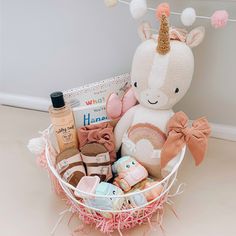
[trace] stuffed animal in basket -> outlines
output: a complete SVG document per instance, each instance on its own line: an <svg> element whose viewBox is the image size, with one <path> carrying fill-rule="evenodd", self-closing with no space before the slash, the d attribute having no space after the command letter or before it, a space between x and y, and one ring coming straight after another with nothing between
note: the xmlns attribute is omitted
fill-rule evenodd
<svg viewBox="0 0 236 236"><path fill-rule="evenodd" d="M133 186L140 182L148 177L148 173L146 169L133 158L129 156L124 156L114 163L112 167L113 172L118 175L115 179L113 183L114 184L122 189L126 192L128 192L131 188Z"/></svg>
<svg viewBox="0 0 236 236"><path fill-rule="evenodd" d="M133 207L140 206L142 206L153 200L158 198L162 192L164 188L163 188L162 184L157 181L152 180L154 179L147 178L134 186L131 191L137 193L126 198L128 204ZM144 190L146 191L142 192L140 192ZM152 186L156 185L153 188ZM151 189L148 188L152 187Z"/></svg>
<svg viewBox="0 0 236 236"><path fill-rule="evenodd" d="M97 209L106 210L110 210L111 212L99 212L102 215L107 218L111 218L112 217L112 213L111 213L113 210L120 210L122 207L124 203L125 199L124 197L120 197L114 198L108 196L110 196L123 195L123 191L118 187L112 184L105 182L100 182L97 186L95 192L96 195L103 195L106 197L96 197L93 199L86 198L85 202L87 205Z"/></svg>
<svg viewBox="0 0 236 236"><path fill-rule="evenodd" d="M191 48L198 46L202 41L204 37L204 28L200 27L193 29L189 34L185 30L175 29L169 29L167 14L169 13L164 10L159 12L160 20L160 28L158 36L151 34L151 28L148 23L144 23L138 31L143 41L138 47L134 55L132 64L131 77L132 88L139 104L128 110L122 117L117 124L115 130L116 147L117 151L122 145L122 155L127 155L132 156L148 170L149 174L155 177L161 177L161 169L164 175L170 172L178 160L178 155L186 143L198 165L202 161L207 145L207 138L210 132L210 128L206 119L202 118L194 122L191 128L188 127L188 117L182 112L174 113L172 108L186 93L190 86L194 70L194 58Z"/></svg>

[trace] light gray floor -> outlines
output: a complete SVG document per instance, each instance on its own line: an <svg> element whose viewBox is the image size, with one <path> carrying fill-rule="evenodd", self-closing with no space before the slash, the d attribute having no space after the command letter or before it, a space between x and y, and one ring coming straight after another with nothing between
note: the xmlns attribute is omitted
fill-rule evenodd
<svg viewBox="0 0 236 236"><path fill-rule="evenodd" d="M29 152L26 147L28 140L33 137L38 136L37 132L46 128L49 124L49 119L47 113L0 106L0 155L1 159L0 172L0 184L1 188L0 199L0 235L5 236L45 236L49 235L52 228L57 219L60 212L65 209L64 203L51 192L49 181L45 172L36 166L34 158ZM214 139L210 139L208 154L203 164L199 167L195 169L192 158L187 154L179 172L178 179L180 183L184 181L187 185L184 192L181 196L175 198L175 208L179 216L179 221L171 212L167 207L164 219L164 226L167 236L224 236L236 236L236 143L232 142ZM55 235L62 236L70 235L67 225L69 216L68 214L59 226ZM142 226L128 232L129 235L142 236L149 226ZM87 229L87 235L102 235L94 230ZM149 232L148 235L163 235L156 232Z"/></svg>

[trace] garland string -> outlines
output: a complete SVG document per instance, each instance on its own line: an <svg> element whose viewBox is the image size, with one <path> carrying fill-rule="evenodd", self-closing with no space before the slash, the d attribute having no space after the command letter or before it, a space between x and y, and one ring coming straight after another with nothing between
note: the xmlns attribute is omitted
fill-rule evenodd
<svg viewBox="0 0 236 236"><path fill-rule="evenodd" d="M196 18L201 19L206 19L211 20L211 17L208 16L196 15ZM118 2L123 4L130 5L130 2L123 0L118 0ZM176 15L181 16L182 13L178 12L171 11L170 14L172 15ZM156 9L151 7L147 7L147 10L154 11L155 13ZM236 22L236 19L229 18L228 21L229 22Z"/></svg>

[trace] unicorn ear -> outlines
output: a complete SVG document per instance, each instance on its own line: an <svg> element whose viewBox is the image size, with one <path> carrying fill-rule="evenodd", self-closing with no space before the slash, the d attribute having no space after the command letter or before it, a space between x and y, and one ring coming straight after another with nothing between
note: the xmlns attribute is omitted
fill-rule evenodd
<svg viewBox="0 0 236 236"><path fill-rule="evenodd" d="M186 44L190 47L192 48L197 46L202 42L205 35L205 28L203 26L199 26L201 27L198 27L194 29L187 35Z"/></svg>
<svg viewBox="0 0 236 236"><path fill-rule="evenodd" d="M124 95L122 99L123 106L122 107L122 114L123 114L127 111L132 107L136 105L137 104L137 100L136 98L133 90L132 87L124 94Z"/></svg>
<svg viewBox="0 0 236 236"><path fill-rule="evenodd" d="M121 116L122 112L122 102L121 100L116 93L111 93L106 102L106 112L108 117L113 120L119 118Z"/></svg>
<svg viewBox="0 0 236 236"><path fill-rule="evenodd" d="M139 25L138 30L138 34L141 40L144 41L150 39L152 36L151 26L149 22L143 22Z"/></svg>

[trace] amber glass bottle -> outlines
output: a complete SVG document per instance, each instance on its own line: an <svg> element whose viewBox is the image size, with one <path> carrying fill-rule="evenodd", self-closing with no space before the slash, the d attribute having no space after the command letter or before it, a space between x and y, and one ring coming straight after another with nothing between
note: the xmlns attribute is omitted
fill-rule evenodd
<svg viewBox="0 0 236 236"><path fill-rule="evenodd" d="M52 103L52 106L49 107L49 111L52 123L56 137L60 151L63 151L69 148L74 147L78 148L78 143L77 134L73 113L71 107L65 103L64 99L63 94L62 92L55 92L50 95Z"/></svg>

